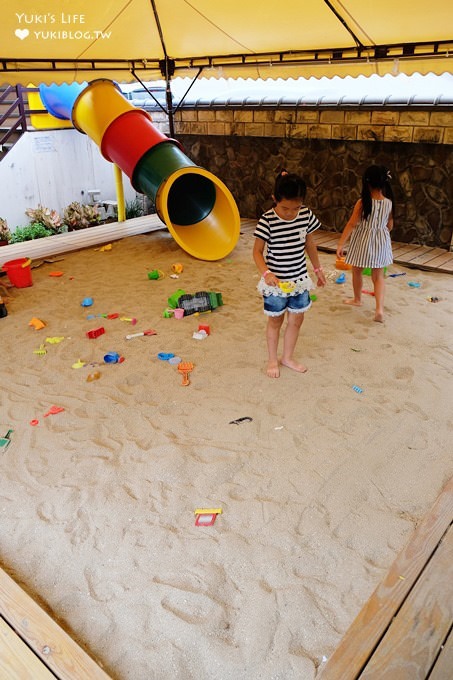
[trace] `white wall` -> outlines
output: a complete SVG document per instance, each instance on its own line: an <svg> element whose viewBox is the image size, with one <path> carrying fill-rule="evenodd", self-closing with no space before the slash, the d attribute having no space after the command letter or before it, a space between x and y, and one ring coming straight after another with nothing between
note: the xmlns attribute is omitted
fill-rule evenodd
<svg viewBox="0 0 453 680"><path fill-rule="evenodd" d="M5 218L12 232L16 226L26 226L30 220L25 214L26 208L37 208L39 204L63 214L65 208L72 202L89 203L90 199L87 191L91 189L101 190L100 200L116 200L114 166L103 158L97 145L87 136L73 129L64 130L32 131L25 133L8 153L0 163L0 217ZM123 183L126 202L134 200L137 195L128 178L123 174Z"/></svg>

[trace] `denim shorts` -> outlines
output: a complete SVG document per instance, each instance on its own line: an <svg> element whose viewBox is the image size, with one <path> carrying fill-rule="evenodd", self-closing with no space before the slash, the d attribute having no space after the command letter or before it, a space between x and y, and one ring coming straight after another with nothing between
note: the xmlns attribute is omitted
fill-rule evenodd
<svg viewBox="0 0 453 680"><path fill-rule="evenodd" d="M280 316L287 310L291 313L303 313L311 307L311 301L309 291L306 290L298 294L291 296L281 296L275 295L263 296L264 306L264 313L269 316Z"/></svg>

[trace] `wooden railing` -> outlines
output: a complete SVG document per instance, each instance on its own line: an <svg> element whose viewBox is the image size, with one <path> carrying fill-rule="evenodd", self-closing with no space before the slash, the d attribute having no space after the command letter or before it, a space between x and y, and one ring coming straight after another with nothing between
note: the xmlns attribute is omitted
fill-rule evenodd
<svg viewBox="0 0 453 680"><path fill-rule="evenodd" d="M0 149L16 134L16 137L26 131L27 127L24 104L21 86L9 86L0 93Z"/></svg>
<svg viewBox="0 0 453 680"><path fill-rule="evenodd" d="M0 151L6 150L12 146L28 128L31 115L41 115L47 112L44 110L35 110L28 107L28 92L38 92L37 88L27 88L20 85L16 86L8 86L0 90Z"/></svg>

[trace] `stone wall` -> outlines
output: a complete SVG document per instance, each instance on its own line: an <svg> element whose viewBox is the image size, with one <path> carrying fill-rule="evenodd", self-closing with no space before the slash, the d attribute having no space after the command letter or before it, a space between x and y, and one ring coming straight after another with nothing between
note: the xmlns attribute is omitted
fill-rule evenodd
<svg viewBox="0 0 453 680"><path fill-rule="evenodd" d="M274 178L281 167L303 174L308 186L306 202L323 222L325 228L340 231L344 226L360 193L362 173L369 164L376 163L386 165L392 173L395 198L395 225L393 240L450 249L453 229L453 114L448 110L418 110L405 107L399 110L283 109L182 109L175 116L175 134L190 158L223 180L235 197L242 217L256 218L270 205Z"/></svg>

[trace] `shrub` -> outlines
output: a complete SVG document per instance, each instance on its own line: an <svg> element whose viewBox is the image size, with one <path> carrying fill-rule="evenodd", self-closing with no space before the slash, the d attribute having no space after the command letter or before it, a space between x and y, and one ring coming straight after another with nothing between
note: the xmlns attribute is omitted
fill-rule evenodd
<svg viewBox="0 0 453 680"><path fill-rule="evenodd" d="M71 230L75 230L82 229L99 224L100 220L100 214L98 208L95 206L82 204L76 201L67 206L64 212L64 220Z"/></svg>
<svg viewBox="0 0 453 680"><path fill-rule="evenodd" d="M39 204L37 209L26 209L25 214L31 218L31 224L41 224L53 233L59 233L65 230L65 226L61 217L55 210L52 210Z"/></svg>
<svg viewBox="0 0 453 680"><path fill-rule="evenodd" d="M0 241L5 241L9 243L11 239L11 233L8 227L6 219L0 218Z"/></svg>
<svg viewBox="0 0 453 680"><path fill-rule="evenodd" d="M37 239L52 235L56 233L39 222L35 222L23 227L16 227L16 230L12 233L10 241L11 243L15 243Z"/></svg>
<svg viewBox="0 0 453 680"><path fill-rule="evenodd" d="M142 202L137 198L131 201L126 201L125 208L125 213L126 219L130 219L143 216L144 214L144 210Z"/></svg>

